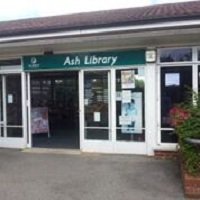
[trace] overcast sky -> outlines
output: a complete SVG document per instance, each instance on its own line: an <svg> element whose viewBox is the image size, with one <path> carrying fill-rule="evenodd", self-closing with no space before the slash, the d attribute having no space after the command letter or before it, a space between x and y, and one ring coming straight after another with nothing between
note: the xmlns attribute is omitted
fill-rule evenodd
<svg viewBox="0 0 200 200"><path fill-rule="evenodd" d="M17 19L22 18L41 17L46 16L59 15L78 12L89 11L100 10L111 9L131 7L150 5L158 3L180 2L183 1L192 1L190 0L105 0L50 0L0 0L0 21Z"/></svg>

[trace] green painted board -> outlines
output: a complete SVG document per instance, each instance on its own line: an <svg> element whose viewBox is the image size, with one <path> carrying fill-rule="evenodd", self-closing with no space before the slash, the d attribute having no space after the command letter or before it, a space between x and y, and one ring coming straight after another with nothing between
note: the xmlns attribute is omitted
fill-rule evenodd
<svg viewBox="0 0 200 200"><path fill-rule="evenodd" d="M80 69L94 67L113 67L118 66L137 65L141 65L145 64L145 50L130 50L126 51L119 51L97 52L93 52L65 54L61 54L45 55L23 56L23 67L24 71L38 71L43 70L41 71L56 70L61 70Z"/></svg>

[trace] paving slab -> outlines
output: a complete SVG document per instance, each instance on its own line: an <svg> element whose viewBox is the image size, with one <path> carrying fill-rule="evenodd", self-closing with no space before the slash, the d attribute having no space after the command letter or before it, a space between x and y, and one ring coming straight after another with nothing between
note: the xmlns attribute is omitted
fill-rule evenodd
<svg viewBox="0 0 200 200"><path fill-rule="evenodd" d="M153 157L129 155L116 155L94 154L62 154L38 153L28 153L18 150L4 149L0 149L0 199L5 200L183 200L184 198L179 169L177 162L169 160L158 160Z"/></svg>

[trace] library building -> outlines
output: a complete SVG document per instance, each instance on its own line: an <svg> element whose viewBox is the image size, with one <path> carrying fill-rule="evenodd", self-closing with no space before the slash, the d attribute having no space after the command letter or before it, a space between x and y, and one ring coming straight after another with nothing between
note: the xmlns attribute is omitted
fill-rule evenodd
<svg viewBox="0 0 200 200"><path fill-rule="evenodd" d="M180 3L160 4L152 6L99 11L57 16L24 19L0 22L0 148L32 148L71 149L84 152L155 155L155 151L175 151L177 147L177 136L170 122L169 112L174 105L182 102L186 99L189 87L198 93L200 88L200 0Z"/></svg>

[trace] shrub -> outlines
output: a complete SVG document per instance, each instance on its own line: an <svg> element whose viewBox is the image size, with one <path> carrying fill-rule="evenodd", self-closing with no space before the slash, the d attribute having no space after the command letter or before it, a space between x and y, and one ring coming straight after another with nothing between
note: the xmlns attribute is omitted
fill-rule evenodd
<svg viewBox="0 0 200 200"><path fill-rule="evenodd" d="M175 129L179 139L180 152L182 156L184 164L186 168L186 169L190 174L195 175L200 174L200 149L193 145L187 142L188 137L189 138L200 139L200 95L194 92L192 92L192 94L184 103L177 105L171 109L170 114L171 120L171 124Z"/></svg>

